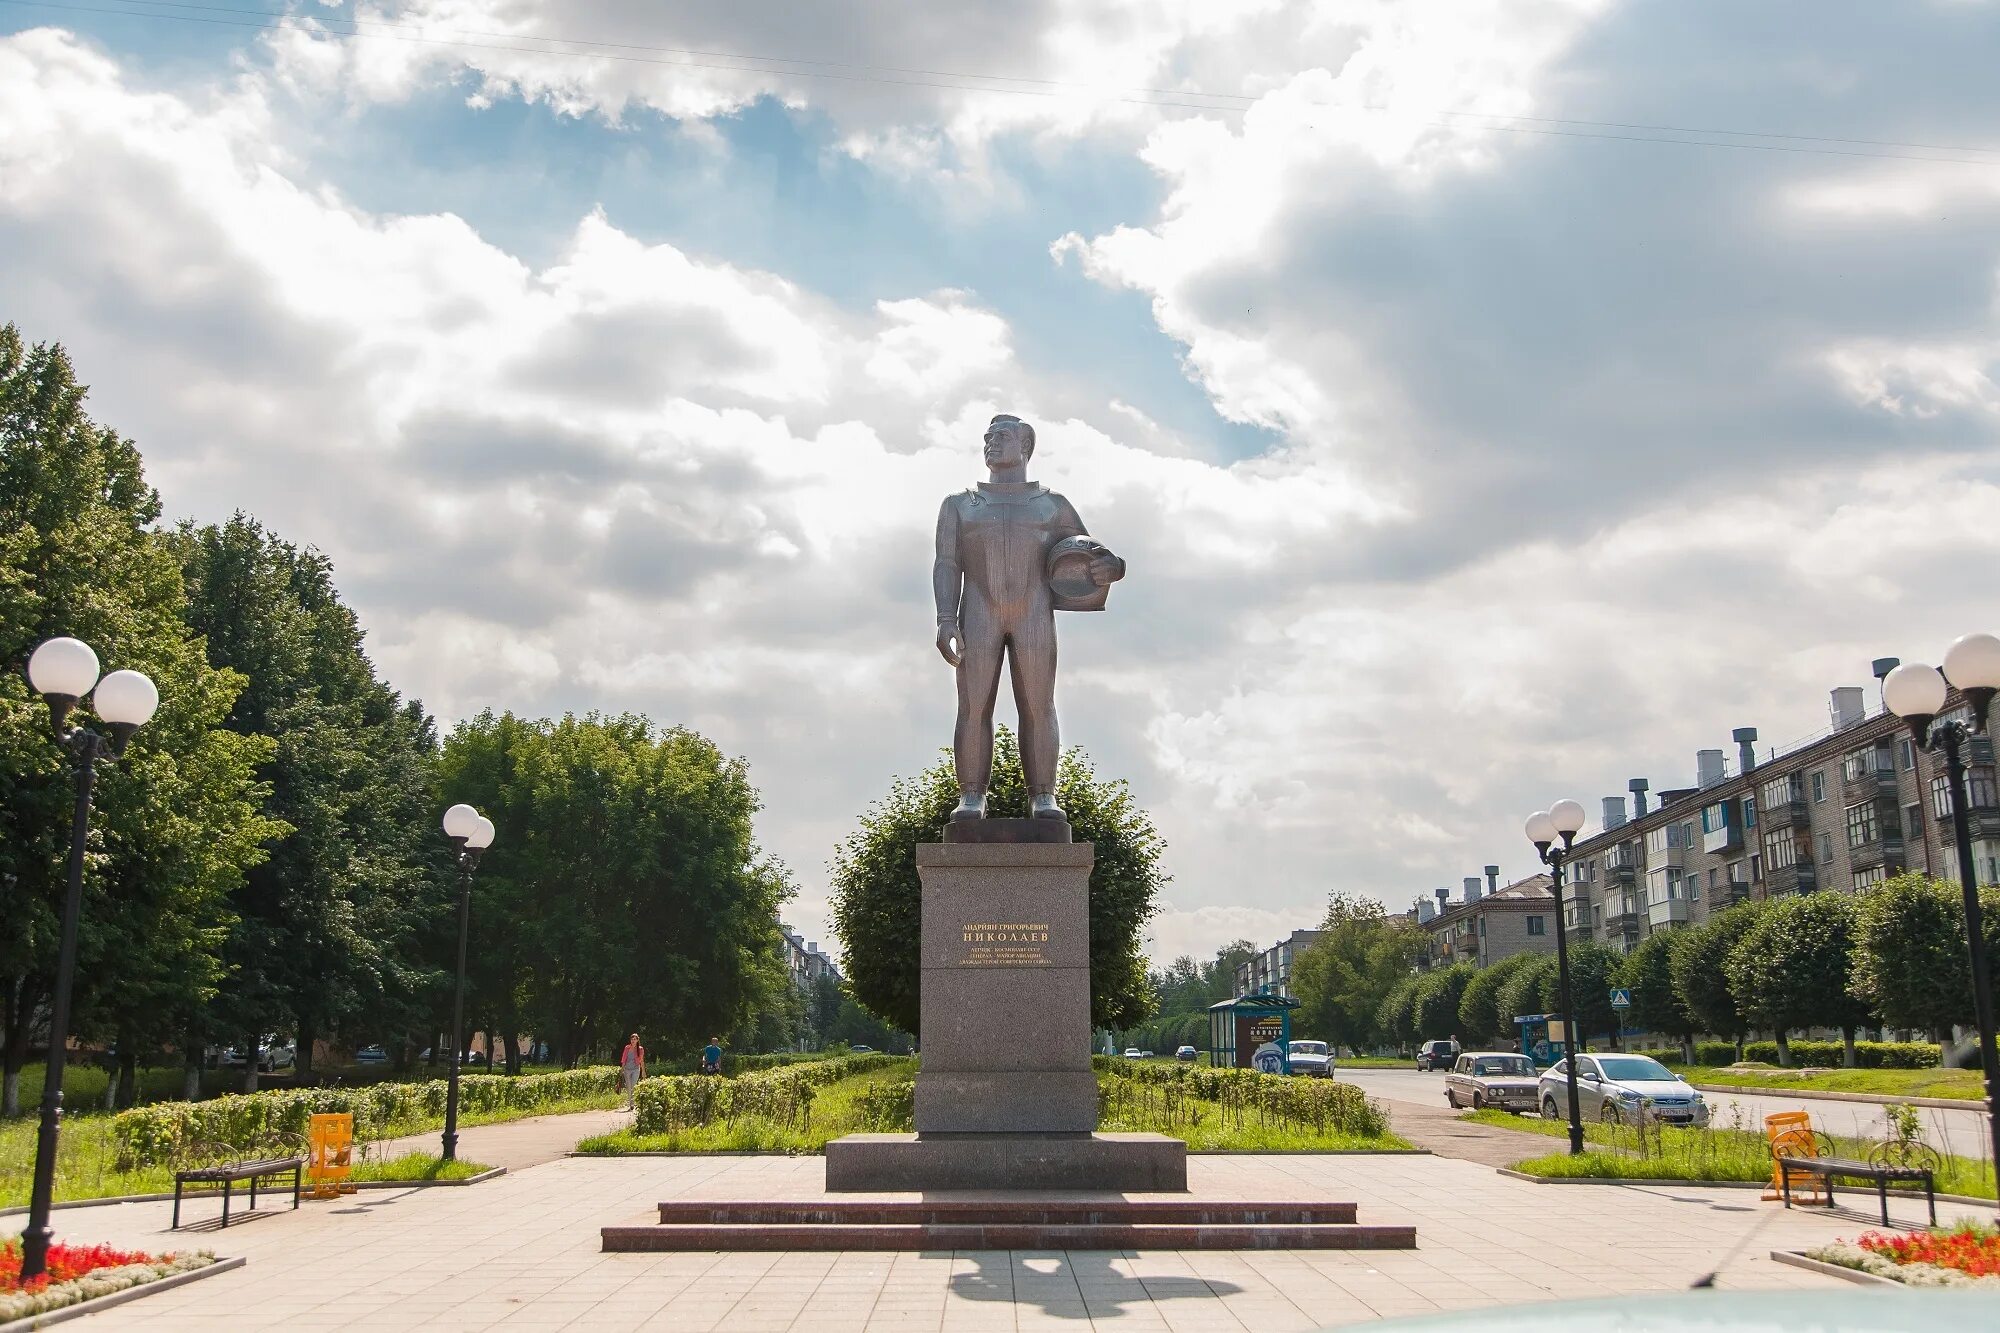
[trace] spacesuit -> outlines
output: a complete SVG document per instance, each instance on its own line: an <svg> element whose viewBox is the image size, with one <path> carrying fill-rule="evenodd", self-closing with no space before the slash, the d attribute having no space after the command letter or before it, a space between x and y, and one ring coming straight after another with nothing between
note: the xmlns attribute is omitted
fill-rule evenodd
<svg viewBox="0 0 2000 1333"><path fill-rule="evenodd" d="M996 478L945 499L939 513L933 579L941 652L957 669L958 704L953 758L962 800L952 819L982 818L991 773L993 713L1003 655L1009 667L1018 711L1022 762L1034 817L1064 818L1053 797L1060 741L1053 697L1058 653L1053 613L1058 609L1086 609L1086 600L1068 600L1050 585L1050 555L1059 542L1086 536L1082 520L1068 500L1021 475L1033 446L1032 428L1012 417L996 417L988 433L987 460ZM1124 562L1093 543L1091 576L1099 586L1094 606L1103 606L1102 587L1124 576Z"/></svg>

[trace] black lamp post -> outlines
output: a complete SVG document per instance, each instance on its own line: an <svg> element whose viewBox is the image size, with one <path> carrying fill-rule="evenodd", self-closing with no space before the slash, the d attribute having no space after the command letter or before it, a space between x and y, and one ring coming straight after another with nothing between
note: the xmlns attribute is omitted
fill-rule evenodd
<svg viewBox="0 0 2000 1333"><path fill-rule="evenodd" d="M481 854L493 841L496 826L468 804L455 804L446 811L442 820L445 834L456 850L459 875L458 948L445 1122L442 1137L442 1159L454 1161L457 1143L457 1111L462 1045L463 1001L468 935L471 878Z"/></svg>
<svg viewBox="0 0 2000 1333"><path fill-rule="evenodd" d="M1908 723L1917 745L1944 755L1956 853L1961 884L1979 1049L1985 1084L1995 1171L2000 1173L2000 1051L1997 1047L1992 974L1986 951L1981 906L1972 854L1965 752L1972 737L1986 732L1992 700L2000 689L2000 636L1973 633L1957 640L1945 654L1943 673L1927 665L1911 662L1895 668L1883 682L1885 705ZM1935 717L1945 703L1947 680L1961 692L1970 707L1970 724L1956 719L1940 722Z"/></svg>
<svg viewBox="0 0 2000 1333"><path fill-rule="evenodd" d="M1581 803L1568 799L1556 802L1548 811L1539 811L1529 817L1524 829L1543 863L1551 868L1554 892L1560 1004L1564 1033L1570 1153L1575 1156L1585 1151L1577 1083L1577 1056L1580 1045L1574 1007L1568 954L1563 896L1563 866L1576 835L1585 824L1586 814Z"/></svg>
<svg viewBox="0 0 2000 1333"><path fill-rule="evenodd" d="M92 793L97 763L120 756L133 732L150 719L158 705L158 692L150 679L137 671L121 670L99 678L99 662L91 647L73 638L55 638L38 645L27 664L30 683L47 701L54 733L71 756L75 771L75 799L68 860L68 880L61 927L29 1218L23 1235L22 1278L44 1275L53 1232L50 1223L61 1116L62 1092L82 897L82 882ZM104 732L67 722L72 710L87 696Z"/></svg>

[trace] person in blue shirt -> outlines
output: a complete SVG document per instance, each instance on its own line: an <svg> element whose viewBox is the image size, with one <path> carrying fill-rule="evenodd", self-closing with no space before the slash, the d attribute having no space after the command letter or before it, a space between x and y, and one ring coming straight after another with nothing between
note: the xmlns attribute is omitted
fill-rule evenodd
<svg viewBox="0 0 2000 1333"><path fill-rule="evenodd" d="M701 1073L709 1074L719 1074L722 1052L719 1037L712 1036L702 1053Z"/></svg>

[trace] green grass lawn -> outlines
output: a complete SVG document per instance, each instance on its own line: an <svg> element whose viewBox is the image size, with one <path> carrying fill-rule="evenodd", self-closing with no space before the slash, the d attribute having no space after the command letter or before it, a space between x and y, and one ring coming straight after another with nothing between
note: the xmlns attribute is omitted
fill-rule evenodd
<svg viewBox="0 0 2000 1333"><path fill-rule="evenodd" d="M861 1099L868 1087L908 1081L915 1070L911 1063L845 1079L819 1090L813 1101L810 1126L800 1128L753 1116L664 1134L644 1135L632 1130L588 1138L577 1144L577 1152L610 1155L645 1152L705 1152L748 1151L818 1154L829 1139L870 1129L861 1118ZM1194 1103L1175 1123L1164 1123L1164 1117L1106 1118L1099 1129L1109 1132L1151 1131L1181 1138L1195 1151L1389 1150L1410 1148L1408 1142L1393 1134L1360 1135L1334 1130L1318 1133L1283 1125L1259 1123L1254 1112L1241 1124L1225 1123L1219 1106Z"/></svg>
<svg viewBox="0 0 2000 1333"><path fill-rule="evenodd" d="M1336 1069L1344 1068L1367 1069L1415 1069L1414 1059L1397 1056L1340 1056L1335 1059Z"/></svg>
<svg viewBox="0 0 2000 1333"><path fill-rule="evenodd" d="M1594 1123L1584 1123L1585 1142L1592 1150L1574 1157L1565 1152L1530 1158L1514 1164L1512 1168L1537 1176L1568 1177L1767 1181L1772 1173L1767 1139L1760 1131L1737 1128L1680 1129L1663 1127L1641 1156L1637 1131ZM1989 1198L1995 1197L1994 1175L1988 1163L1946 1154L1935 1184L1939 1192ZM1459 1118L1548 1138L1567 1139L1567 1123L1488 1110L1469 1112ZM1846 1157L1864 1157L1869 1141L1834 1136L1834 1154Z"/></svg>
<svg viewBox="0 0 2000 1333"><path fill-rule="evenodd" d="M120 1171L111 1134L111 1117L99 1114L64 1117L58 1143L56 1201L172 1191L173 1169L165 1165ZM38 1127L36 1118L0 1121L0 1207L27 1204L30 1193ZM511 1109L461 1115L461 1127L503 1122L535 1116L614 1108L620 1101L614 1092L533 1109ZM378 1160L364 1141L356 1179L424 1179L414 1161L427 1155L418 1152L389 1161ZM387 1126L379 1138L394 1138L441 1129L441 1120ZM486 1167L462 1163L449 1171L447 1178L473 1173ZM405 1172L372 1176L368 1172ZM474 1171L458 1169L473 1165Z"/></svg>
<svg viewBox="0 0 2000 1333"><path fill-rule="evenodd" d="M1717 1067L1669 1065L1691 1083L1741 1087L1747 1090L1795 1090L1864 1093L1896 1097L1922 1097L1976 1101L1984 1098L1982 1076L1978 1070L1941 1069L1839 1069L1810 1074L1791 1069L1754 1070Z"/></svg>
<svg viewBox="0 0 2000 1333"><path fill-rule="evenodd" d="M109 1116L66 1117L58 1143L56 1198L57 1202L137 1194L172 1192L174 1169L165 1165L120 1171L111 1138ZM29 1120L0 1122L0 1207L23 1206L30 1201L37 1126ZM481 1163L461 1161L445 1165L434 1154L412 1153L385 1160L371 1155L364 1144L354 1179L409 1181L464 1178L491 1169Z"/></svg>
<svg viewBox="0 0 2000 1333"><path fill-rule="evenodd" d="M587 1138L576 1144L578 1153L613 1155L647 1152L777 1152L795 1154L819 1154L828 1140L867 1129L861 1118L861 1098L869 1087L907 1081L915 1074L915 1061L908 1061L840 1080L815 1091L808 1126L782 1125L765 1117L753 1116L662 1134L639 1134L635 1129Z"/></svg>

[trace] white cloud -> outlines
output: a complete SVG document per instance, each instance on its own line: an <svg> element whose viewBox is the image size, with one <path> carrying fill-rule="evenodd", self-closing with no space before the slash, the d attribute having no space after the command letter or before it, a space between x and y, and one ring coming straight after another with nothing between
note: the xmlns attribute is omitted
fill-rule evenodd
<svg viewBox="0 0 2000 1333"><path fill-rule="evenodd" d="M1268 454L1223 467L1135 403L1092 396L1086 366L1059 375L979 293L931 284L836 302L805 279L636 233L580 197L561 253L532 263L448 212L364 209L282 151L293 103L261 75L173 95L141 89L114 61L47 30L0 40L0 316L68 345L93 386L93 411L138 438L171 510L215 519L240 506L331 555L390 678L443 713L628 706L704 728L749 760L768 801L759 831L808 886L794 920L822 938L824 854L890 776L928 763L949 731L951 688L929 645L928 534L939 496L970 481L986 416L1016 409L1039 425L1038 468L1133 565L1106 614L1064 621L1064 734L1133 782L1170 843L1171 907L1153 927L1159 953L1205 952L1240 933L1264 943L1316 918L1329 888L1378 892L1394 905L1491 862L1526 873L1518 815L1556 795L1620 791L1635 771L1668 786L1731 726L1755 722L1768 740L1813 730L1826 686L1853 682L1874 655L1922 656L1990 616L2000 465L1995 456L1996 242L1975 190L1959 219L1837 206L1844 167L1504 134L1473 113L1566 112L1574 88L1646 98L1685 32L1634 59L1645 16L1594 6L1343 7L1196 6L943 12L813 49L882 64L960 58L1107 83L1233 80L1263 97L1251 115L1155 125L1146 109L997 110L999 99L859 88L812 100L860 143L947 143L968 154L995 135L1056 132L1142 146L1165 191L1158 213L1095 228L1052 216L1046 240L1088 280L1141 292L1221 416L1278 433ZM593 114L684 97L689 116L741 105L773 77L632 69L579 75L552 58L494 59L479 86ZM393 11L462 26L503 22L660 44L764 40L741 15L699 10L710 31L621 26L636 10L435 2ZM452 71L446 56L358 47L282 63L285 78L391 99ZM1830 55L1795 87L1850 89Z"/></svg>

